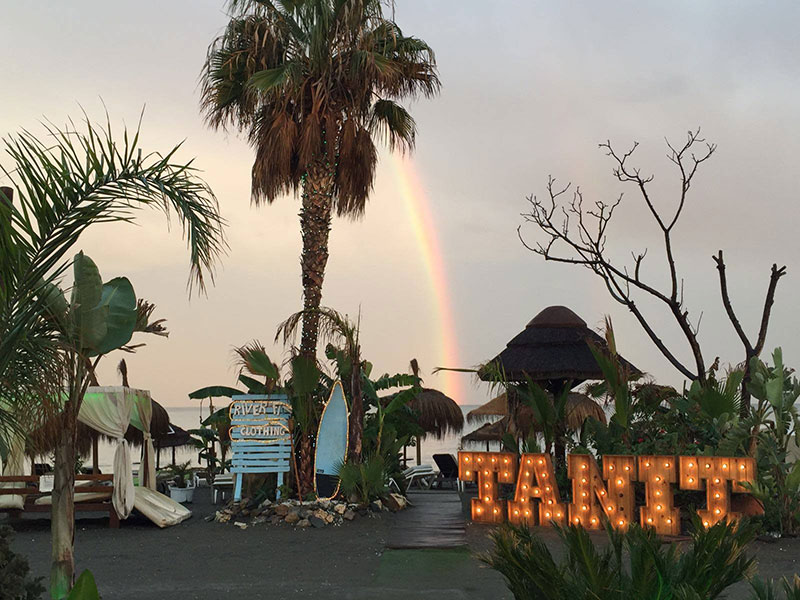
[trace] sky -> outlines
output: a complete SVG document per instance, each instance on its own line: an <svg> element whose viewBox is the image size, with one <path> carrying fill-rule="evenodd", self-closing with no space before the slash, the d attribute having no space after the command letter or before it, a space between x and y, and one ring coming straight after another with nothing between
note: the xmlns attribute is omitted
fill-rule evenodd
<svg viewBox="0 0 800 600"><path fill-rule="evenodd" d="M800 285L800 168L800 38L795 34L800 8L796 2L590 1L559 2L444 0L397 0L395 17L405 33L423 38L435 50L443 89L437 98L406 102L419 127L416 152L402 165L385 150L364 219L334 221L322 303L361 320L362 349L378 373L407 371L410 358L418 358L426 386L442 389L464 405L488 401L489 390L465 375L432 374L438 366L472 367L492 358L544 307L560 304L572 308L595 330L611 315L620 353L659 382L680 386L683 380L654 347L629 312L609 298L601 282L585 269L545 262L524 248L516 233L531 194L544 194L548 175L581 186L586 201L611 200L626 192L609 233L608 251L618 264L649 247L644 273L649 282L664 286L667 275L659 233L635 191L617 182L598 143L610 140L621 150L638 141L635 163L654 175L653 194L658 207L668 212L676 203L679 179L666 157L665 137L676 143L698 125L719 150L699 171L674 236L677 263L693 323L701 316L700 339L708 364L718 355L723 364L741 362L744 352L724 313L711 254L725 250L732 300L746 330L755 338L771 264L787 265L788 273L779 284L766 349L782 346L786 364L800 366L800 320L796 314ZM148 344L128 359L131 386L148 389L165 407L189 405L188 392L207 385L236 383L232 347L260 338L275 361L287 358L284 346L272 342L278 323L301 307L299 199L287 196L266 207L250 207L249 176L254 153L240 134L207 129L198 110L198 78L208 45L228 21L223 0L178 0L129 3L88 0L23 2L0 0L3 18L0 27L0 133L4 138L25 128L38 132L43 118L60 124L84 111L101 121L105 105L114 124L134 126L144 106L142 148L163 151L184 140L180 157L193 158L219 200L230 248L206 297L187 296L188 254L178 226L154 212L141 212L136 223L93 226L76 245L96 260L105 279L125 274L140 296L154 302L171 331L170 338L136 338ZM665 310L643 299L641 305L669 347L684 360L691 358L685 343ZM119 384L114 368L120 356L110 355L100 364L100 383ZM531 242L542 239L531 225L521 232Z"/></svg>

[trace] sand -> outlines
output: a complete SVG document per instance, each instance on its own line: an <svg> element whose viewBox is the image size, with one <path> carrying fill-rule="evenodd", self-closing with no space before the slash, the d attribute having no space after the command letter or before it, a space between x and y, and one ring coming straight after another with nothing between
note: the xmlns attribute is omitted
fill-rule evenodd
<svg viewBox="0 0 800 600"><path fill-rule="evenodd" d="M384 550L384 544L395 515L385 512L379 517L361 517L340 527L295 530L288 526L257 525L241 530L231 525L203 521L213 510L207 489L198 489L195 503L189 505L196 515L177 527L161 530L140 517L133 517L122 523L121 530L107 529L103 519L87 519L80 513L76 535L76 557L78 570L89 568L95 575L104 600L124 599L151 600L175 597L202 600L233 598L238 600L263 599L327 598L363 600L384 599L435 598L443 600L473 598L496 600L510 598L499 575L484 567L466 550ZM34 575L48 577L50 551L49 518L26 518L14 526L17 533L11 547L28 556Z"/></svg>
<svg viewBox="0 0 800 600"><path fill-rule="evenodd" d="M502 600L511 598L500 575L476 561L473 553L488 550L490 526L469 524L467 528L468 548L461 550L386 550L383 546L396 515L385 513L378 517L360 517L344 526L319 529L295 530L287 526L256 525L242 530L228 524L207 522L202 518L214 511L207 489L198 489L195 503L189 505L195 513L192 519L176 527L161 530L140 517L132 517L118 530L107 529L104 519L86 518L80 513L76 535L76 556L79 569L89 568L94 572L104 600L124 599L151 600L175 597L200 600L329 598L355 600L429 598L440 600L473 599ZM16 534L11 546L28 557L34 574L48 578L50 545L49 518L31 514L15 525ZM800 571L800 539L784 539L773 543L755 542L750 550L758 556L761 577L779 577ZM750 599L749 585L739 584L726 597L735 600ZM560 545L553 531L543 527L539 532L549 541L555 555L560 555Z"/></svg>

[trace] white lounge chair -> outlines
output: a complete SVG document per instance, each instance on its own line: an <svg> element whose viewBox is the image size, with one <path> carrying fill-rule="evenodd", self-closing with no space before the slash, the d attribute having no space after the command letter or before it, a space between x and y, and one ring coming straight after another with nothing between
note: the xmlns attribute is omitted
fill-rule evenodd
<svg viewBox="0 0 800 600"><path fill-rule="evenodd" d="M234 479L233 475L229 473L217 474L214 478L212 485L213 497L213 503L217 504L219 494L224 499L225 492L233 493Z"/></svg>
<svg viewBox="0 0 800 600"><path fill-rule="evenodd" d="M403 475L407 485L406 484L407 489L411 489L415 482L419 489L430 489L432 481L436 478L437 472L429 465L424 464L411 467L403 471Z"/></svg>

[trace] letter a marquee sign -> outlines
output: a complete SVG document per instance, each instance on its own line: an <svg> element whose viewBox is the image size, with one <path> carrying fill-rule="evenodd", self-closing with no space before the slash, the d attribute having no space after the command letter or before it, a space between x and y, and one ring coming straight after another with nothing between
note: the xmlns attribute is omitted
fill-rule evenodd
<svg viewBox="0 0 800 600"><path fill-rule="evenodd" d="M518 458L514 453L459 452L459 480L464 481L477 481L479 495L472 499L471 512L473 521L495 523L507 520L515 524L542 525L550 523L580 525L588 529L600 529L605 516L615 528L624 529L632 522L640 522L642 526L654 528L659 534L680 534L680 513L673 505L672 484L687 490L706 490L706 509L697 511L706 528L723 519L733 521L741 515L731 512L729 481L733 492L746 492L742 484L755 482L755 460L749 457L657 456L607 455L603 457L602 472L593 456L586 454L568 455L568 473L572 486L572 503L567 503L561 499L550 454L525 453ZM633 482L644 482L646 503L635 512ZM498 484L515 484L514 500L505 501L498 498Z"/></svg>

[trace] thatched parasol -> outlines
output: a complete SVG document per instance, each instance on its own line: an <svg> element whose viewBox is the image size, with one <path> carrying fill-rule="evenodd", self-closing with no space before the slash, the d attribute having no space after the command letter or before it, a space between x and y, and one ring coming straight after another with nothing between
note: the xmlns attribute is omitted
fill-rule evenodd
<svg viewBox="0 0 800 600"><path fill-rule="evenodd" d="M437 439L441 439L450 433L460 433L463 428L464 422L463 412L457 402L438 390L423 388L407 405L417 414L419 426L424 430L425 434L433 434ZM415 377L419 377L419 367L417 359L411 359L410 364L411 371ZM416 452L417 464L421 463L421 439L416 439Z"/></svg>
<svg viewBox="0 0 800 600"><path fill-rule="evenodd" d="M493 379L490 365L503 370L506 380L514 382L526 382L526 376L550 389L558 388L558 384L570 379L573 387L586 380L604 379L603 374L590 349L589 343L601 348L608 348L605 339L587 327L587 323L571 310L563 306L552 306L543 310L527 324L526 328L511 340L504 350L479 371L479 377L484 380ZM632 374L639 374L637 368L621 357L619 358Z"/></svg>
<svg viewBox="0 0 800 600"><path fill-rule="evenodd" d="M590 397L582 393L570 392L567 399L566 414L566 424L571 429L579 429L587 417L592 417L601 422L606 424L606 416L601 406ZM467 421L473 423L480 422L494 416L509 417L507 394L505 392L467 414ZM536 427L532 411L528 406L520 405L515 420L521 430L528 431ZM552 394L549 395L552 400Z"/></svg>
<svg viewBox="0 0 800 600"><path fill-rule="evenodd" d="M490 442L500 442L508 430L508 417L504 417L498 421L491 423L485 423L477 429L462 437L461 439L462 445L466 443L486 443L488 452Z"/></svg>
<svg viewBox="0 0 800 600"><path fill-rule="evenodd" d="M150 426L150 432L155 443L159 439L169 434L170 426L170 418L166 409L156 401L151 399L152 405L152 414ZM133 425L129 425L124 438L131 444L138 447L142 445L143 441L143 432Z"/></svg>
<svg viewBox="0 0 800 600"><path fill-rule="evenodd" d="M161 451L172 448L172 463L175 464L176 454L176 449L182 447L193 446L194 442L190 433L174 424L169 423L167 432L157 438L154 437L154 444L156 452L156 469L160 469L160 461Z"/></svg>
<svg viewBox="0 0 800 600"><path fill-rule="evenodd" d="M452 399L436 389L423 388L421 392L410 401L408 405L418 416L418 423L426 434L433 434L437 439L441 439L449 433L460 433L464 424L464 417L460 406ZM417 464L421 464L421 438L417 438L416 443L416 452Z"/></svg>
<svg viewBox="0 0 800 600"><path fill-rule="evenodd" d="M433 434L437 439L441 439L449 433L460 433L464 424L464 417L460 406L452 399L436 389L423 388L409 403L409 407L417 413L419 426L428 434Z"/></svg>

